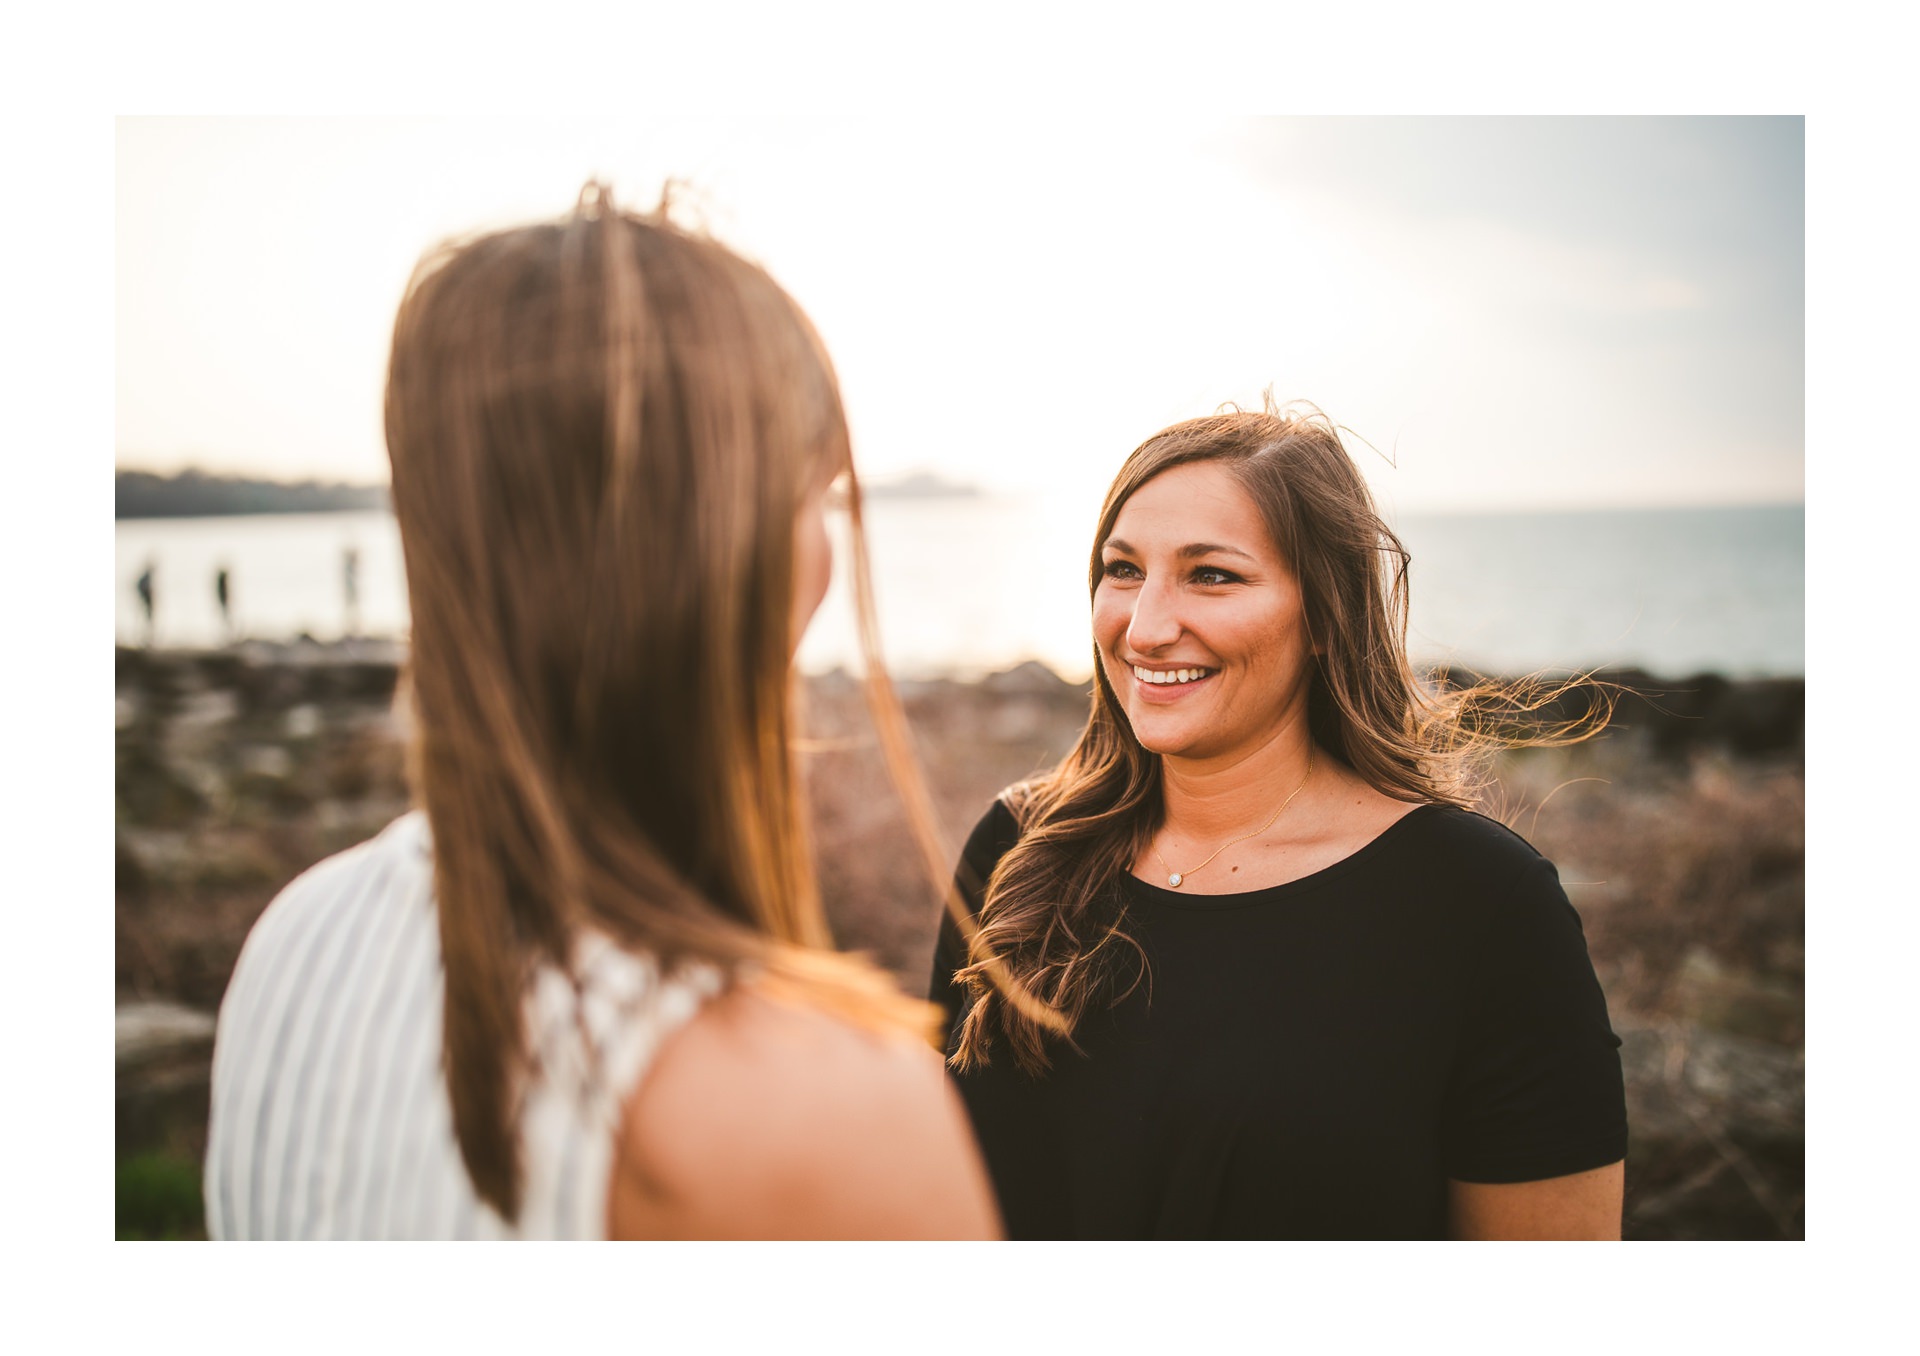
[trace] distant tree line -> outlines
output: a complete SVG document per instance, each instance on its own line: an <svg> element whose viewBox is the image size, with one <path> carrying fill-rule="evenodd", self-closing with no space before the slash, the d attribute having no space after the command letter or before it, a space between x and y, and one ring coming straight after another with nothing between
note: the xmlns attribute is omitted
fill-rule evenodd
<svg viewBox="0 0 1920 1356"><path fill-rule="evenodd" d="M305 481L290 483L214 475L191 468L171 477L127 469L115 472L115 519L183 517L275 513L296 513L385 509L391 505L387 487Z"/></svg>

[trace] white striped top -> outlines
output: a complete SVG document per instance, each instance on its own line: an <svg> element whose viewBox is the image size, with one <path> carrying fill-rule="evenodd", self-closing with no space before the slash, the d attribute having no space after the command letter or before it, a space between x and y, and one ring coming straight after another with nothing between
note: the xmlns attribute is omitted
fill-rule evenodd
<svg viewBox="0 0 1920 1356"><path fill-rule="evenodd" d="M717 972L701 970L663 980L656 965L597 936L583 937L572 958L579 989L555 967L543 968L529 988L525 1027L538 1071L527 1087L519 1124L524 1180L520 1219L511 1226L476 1195L457 1149L441 1061L443 980L426 819L414 810L369 841L323 861L288 885L265 910L244 945L221 1007L215 1041L205 1193L209 1234L215 1238L604 1238L612 1155L621 1109L661 1042L720 988Z"/></svg>

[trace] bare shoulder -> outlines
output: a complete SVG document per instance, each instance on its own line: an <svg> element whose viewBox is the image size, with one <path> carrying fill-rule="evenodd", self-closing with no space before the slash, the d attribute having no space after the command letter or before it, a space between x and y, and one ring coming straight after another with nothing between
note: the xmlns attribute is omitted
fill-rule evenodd
<svg viewBox="0 0 1920 1356"><path fill-rule="evenodd" d="M744 985L715 1000L669 1040L624 1109L609 1202L609 1232L626 1237L802 1238L988 1237L999 1231L989 1186L962 1109L936 1053L911 1041L882 1039L832 1015L774 999Z"/></svg>

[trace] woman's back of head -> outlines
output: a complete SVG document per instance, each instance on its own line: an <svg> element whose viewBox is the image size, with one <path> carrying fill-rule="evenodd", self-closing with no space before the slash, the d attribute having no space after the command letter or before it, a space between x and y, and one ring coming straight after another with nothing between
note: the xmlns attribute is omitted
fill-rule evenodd
<svg viewBox="0 0 1920 1356"><path fill-rule="evenodd" d="M421 263L396 319L385 419L411 600L415 782L430 821L446 992L446 1060L456 1134L476 1188L511 1219L520 1180L511 1108L528 1067L519 1005L532 964L567 965L570 942L585 927L672 966L688 961L758 969L875 1026L925 1026L928 1014L867 966L832 955L805 840L790 753L789 665L794 646L794 529L801 500L850 465L847 433L833 370L807 318L763 270L665 218L622 213L592 184L569 217L446 245Z"/></svg>
<svg viewBox="0 0 1920 1356"><path fill-rule="evenodd" d="M423 264L397 319L387 409L395 509L404 539L413 616L414 681L431 758L447 756L509 773L526 805L525 852L541 852L547 814L621 814L677 859L673 867L720 907L755 922L759 889L780 884L784 864L762 861L713 767L755 761L741 743L781 733L788 662L793 518L805 489L847 465L847 436L831 367L803 315L767 275L716 244L656 219L620 214L592 191L569 219L499 233L443 250ZM734 880L734 862L770 879Z"/></svg>

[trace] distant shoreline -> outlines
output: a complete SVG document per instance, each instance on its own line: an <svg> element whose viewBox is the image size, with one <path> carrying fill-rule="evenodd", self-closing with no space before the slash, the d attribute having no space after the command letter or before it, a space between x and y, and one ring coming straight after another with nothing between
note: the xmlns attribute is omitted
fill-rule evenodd
<svg viewBox="0 0 1920 1356"><path fill-rule="evenodd" d="M392 511L388 486L313 481L282 482L188 471L172 477L144 471L116 471L115 521L310 513ZM1805 513L1804 501L1743 503L1632 505L1579 505L1407 508L1390 519L1397 524L1432 520L1472 521L1517 518L1567 519L1723 513ZM862 481L862 496L869 503L972 500L990 497L989 492L976 485L921 474L897 479Z"/></svg>
<svg viewBox="0 0 1920 1356"><path fill-rule="evenodd" d="M209 474L192 469L170 477L142 471L118 470L115 477L115 521L127 520L382 510L390 510L390 494L387 486L307 481L291 483Z"/></svg>
<svg viewBox="0 0 1920 1356"><path fill-rule="evenodd" d="M389 486L314 481L285 482L207 473L192 468L171 477L148 471L117 469L115 485L115 521L329 512L392 511ZM863 483L863 496L870 500L884 501L976 499L984 494L978 486L946 479L932 473L921 472Z"/></svg>

